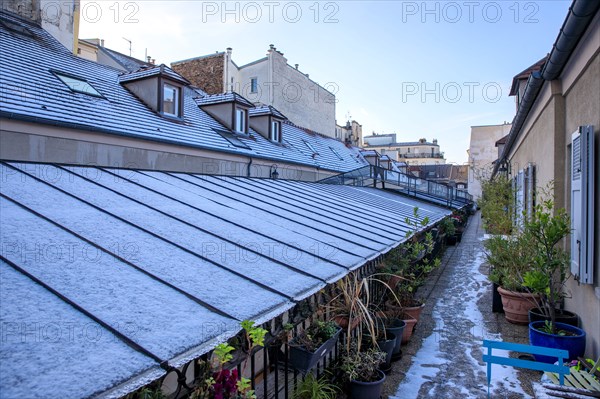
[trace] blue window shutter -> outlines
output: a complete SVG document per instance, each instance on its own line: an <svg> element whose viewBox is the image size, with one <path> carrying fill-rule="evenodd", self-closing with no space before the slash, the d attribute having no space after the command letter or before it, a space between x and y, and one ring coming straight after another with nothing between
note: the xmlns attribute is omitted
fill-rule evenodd
<svg viewBox="0 0 600 399"><path fill-rule="evenodd" d="M588 125L581 128L581 169L582 173L581 186L582 208L582 219L581 223L582 233L582 241L580 267L580 283L590 284L594 284L594 251L595 249L594 238L595 186L594 132L593 126Z"/></svg>
<svg viewBox="0 0 600 399"><path fill-rule="evenodd" d="M572 229L571 234L571 272L578 280L580 276L580 260L581 254L582 232L581 224L582 214L581 179L581 135L579 130L572 134L571 147L571 165L570 169L571 185L571 225Z"/></svg>

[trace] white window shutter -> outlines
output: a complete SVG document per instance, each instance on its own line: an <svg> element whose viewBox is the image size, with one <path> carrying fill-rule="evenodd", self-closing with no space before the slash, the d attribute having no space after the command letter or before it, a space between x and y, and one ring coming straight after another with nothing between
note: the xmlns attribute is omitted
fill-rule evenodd
<svg viewBox="0 0 600 399"><path fill-rule="evenodd" d="M592 126L582 126L579 130L572 134L571 181L571 217L572 223L571 244L571 273L575 275L581 284L593 284L594 280L594 187L595 183L594 168L594 131Z"/></svg>

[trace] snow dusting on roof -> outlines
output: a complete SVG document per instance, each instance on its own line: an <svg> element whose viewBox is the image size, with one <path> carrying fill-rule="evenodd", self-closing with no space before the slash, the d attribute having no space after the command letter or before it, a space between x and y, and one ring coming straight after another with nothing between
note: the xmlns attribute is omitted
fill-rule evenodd
<svg viewBox="0 0 600 399"><path fill-rule="evenodd" d="M238 333L240 320L267 321L405 240L404 218L411 215L415 206L434 223L451 212L446 209L378 189L291 181L87 167L2 162L0 168L3 181L0 189L2 254L1 259L2 299L1 324L11 327L1 345L3 376L0 389L14 396L82 397L113 390L126 383L130 390L164 373L158 366L162 361L177 367L197 357ZM55 340L40 340L20 328L22 322L40 323L34 327L74 325L74 335ZM90 340L85 331L93 331L102 339Z"/></svg>

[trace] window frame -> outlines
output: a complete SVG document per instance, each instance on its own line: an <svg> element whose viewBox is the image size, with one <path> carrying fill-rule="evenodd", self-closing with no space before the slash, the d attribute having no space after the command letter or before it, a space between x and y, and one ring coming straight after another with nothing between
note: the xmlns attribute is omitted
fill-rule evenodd
<svg viewBox="0 0 600 399"><path fill-rule="evenodd" d="M234 111L234 121L233 125L235 133L247 134L248 130L248 111L244 108L235 106ZM241 126L241 130L237 129Z"/></svg>
<svg viewBox="0 0 600 399"><path fill-rule="evenodd" d="M250 93L258 93L258 77L251 77L250 80Z"/></svg>
<svg viewBox="0 0 600 399"><path fill-rule="evenodd" d="M277 120L271 120L270 127L270 135L271 141L279 143L283 142L282 141L281 122ZM275 130L274 127L278 127ZM275 133L277 133L277 138L275 134Z"/></svg>
<svg viewBox="0 0 600 399"><path fill-rule="evenodd" d="M162 114L168 117L177 118L181 118L182 114L182 102L181 95L182 91L180 86L175 85L169 82L162 82L161 102L160 107ZM175 89L174 104L174 109L175 113L165 112L165 94L168 85L171 88Z"/></svg>
<svg viewBox="0 0 600 399"><path fill-rule="evenodd" d="M63 84L72 92L76 93L83 94L98 98L105 98L87 79L76 76L71 74L59 71L53 70L49 71ZM71 85L66 81L62 78L78 81L90 87L94 91L92 92L86 91L78 88Z"/></svg>

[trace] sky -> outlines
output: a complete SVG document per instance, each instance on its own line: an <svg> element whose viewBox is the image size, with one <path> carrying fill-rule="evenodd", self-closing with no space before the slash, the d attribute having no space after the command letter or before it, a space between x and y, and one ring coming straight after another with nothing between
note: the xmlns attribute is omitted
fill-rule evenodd
<svg viewBox="0 0 600 399"><path fill-rule="evenodd" d="M397 133L397 141L415 141L421 138L436 139L448 162L462 164L467 162L471 126L500 124L512 121L515 114L514 97L508 96L513 76L549 54L572 2L560 0L538 1L298 1L169 1L165 0L127 1L98 0L81 2L80 38L104 38L106 47L128 54L130 43L132 56L142 59L147 55L164 64L233 48L232 58L239 66L264 57L271 43L284 54L290 65L299 64L299 69L315 81L336 94L336 119L341 125L350 117L363 125L363 135Z"/></svg>

